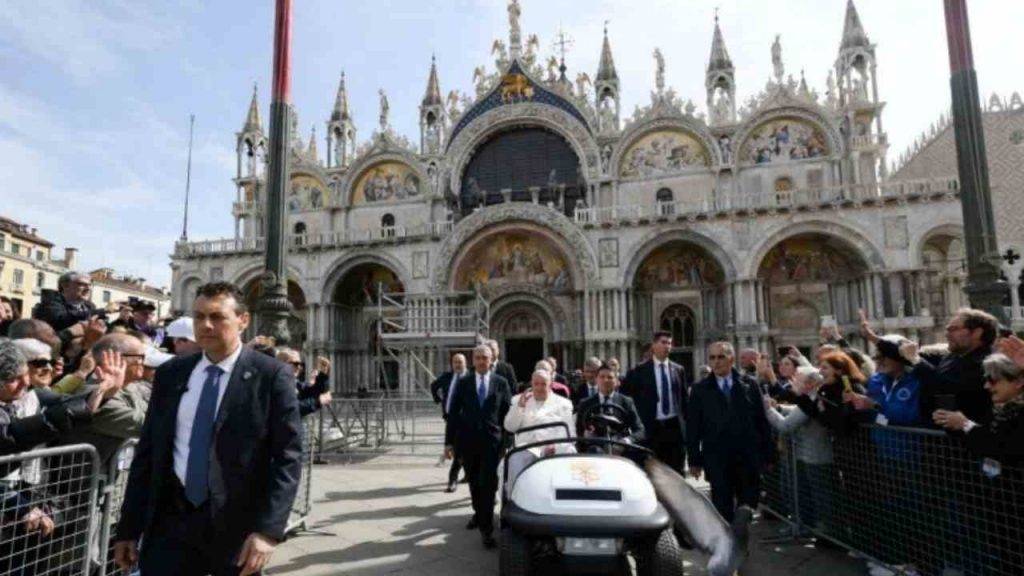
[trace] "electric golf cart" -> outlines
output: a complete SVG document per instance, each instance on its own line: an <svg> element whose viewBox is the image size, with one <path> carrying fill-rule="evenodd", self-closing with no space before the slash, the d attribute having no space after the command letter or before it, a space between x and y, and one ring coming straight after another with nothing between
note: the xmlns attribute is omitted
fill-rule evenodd
<svg viewBox="0 0 1024 576"><path fill-rule="evenodd" d="M679 544L673 531L670 515L658 500L654 488L638 462L653 454L649 450L629 442L624 427L625 411L614 405L596 405L577 416L584 422L584 429L593 429L599 437L575 438L564 422L522 428L517 434L547 428L565 428L566 437L535 442L514 447L506 453L502 493L500 567L500 576L524 576L536 573L543 566L557 566L562 570L584 569L588 572L628 573L627 554L634 557L638 576L682 576L683 564ZM525 466L516 478L509 478L509 457L518 452L561 444L575 446L578 452L541 457Z"/></svg>

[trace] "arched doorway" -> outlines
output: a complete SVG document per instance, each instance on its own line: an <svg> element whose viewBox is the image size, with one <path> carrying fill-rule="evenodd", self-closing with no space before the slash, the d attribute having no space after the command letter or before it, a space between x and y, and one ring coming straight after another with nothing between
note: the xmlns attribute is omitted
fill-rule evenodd
<svg viewBox="0 0 1024 576"><path fill-rule="evenodd" d="M723 329L720 320L725 318L724 297L725 273L719 262L703 247L685 240L673 240L656 247L647 254L637 268L633 280L635 311L634 324L642 346L646 346L654 330L666 330L673 333L672 359L687 368L687 373L693 375L697 357L702 357L703 347L708 341L719 338Z"/></svg>
<svg viewBox="0 0 1024 576"><path fill-rule="evenodd" d="M307 319L306 298L298 283L289 279L287 283L288 299L292 306L292 310L288 322L288 327L291 337L290 347L301 350L307 339ZM256 336L258 328L261 324L260 319L259 306L263 291L262 285L258 277L247 282L244 286L242 291L245 296L245 301L252 318L250 325L244 336L246 340Z"/></svg>
<svg viewBox="0 0 1024 576"><path fill-rule="evenodd" d="M825 318L843 325L856 322L858 309L864 308L867 301L867 282L865 275L869 268L864 257L849 243L837 237L818 233L805 233L784 239L770 249L760 263L758 273L767 320L775 346L788 345L797 346L804 354L811 354L818 343L821 323Z"/></svg>
<svg viewBox="0 0 1024 576"><path fill-rule="evenodd" d="M673 346L670 355L672 360L684 366L687 374L692 374L695 362L694 354L696 343L696 328L697 324L696 317L692 309L684 304L673 304L664 309L660 314L659 329L672 333Z"/></svg>
<svg viewBox="0 0 1024 576"><path fill-rule="evenodd" d="M459 197L462 214L467 215L477 207L506 201L503 191L509 191L509 201L532 201L535 188L540 203L556 202L561 196L566 215L571 215L578 199L586 197L579 158L571 146L561 135L542 127L528 126L508 129L496 133L478 147L462 175Z"/></svg>
<svg viewBox="0 0 1024 576"><path fill-rule="evenodd" d="M363 388L373 390L383 389L398 390L400 381L399 362L386 358L382 364L378 364L378 331L379 311L377 307L379 293L402 294L406 290L395 272L386 266L375 262L366 262L354 266L338 279L331 294L329 335L339 353L340 374L345 374L343 385L350 390ZM389 310L385 308L383 313L387 314Z"/></svg>
<svg viewBox="0 0 1024 576"><path fill-rule="evenodd" d="M551 322L544 310L534 304L527 302L516 302L499 309L492 317L491 328L491 336L498 341L503 351L503 358L512 365L520 382L528 381L537 361L549 355L548 345L551 338Z"/></svg>
<svg viewBox="0 0 1024 576"><path fill-rule="evenodd" d="M936 234L927 239L922 248L921 260L924 270L923 287L923 304L927 309L929 314L936 319L936 325L943 325L946 319L960 307L966 303L963 296L962 287L966 270L966 265L962 238L951 234Z"/></svg>

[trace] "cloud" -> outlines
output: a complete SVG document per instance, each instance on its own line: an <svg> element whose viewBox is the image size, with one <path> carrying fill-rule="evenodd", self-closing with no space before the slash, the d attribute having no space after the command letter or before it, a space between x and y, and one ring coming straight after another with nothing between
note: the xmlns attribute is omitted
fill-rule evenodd
<svg viewBox="0 0 1024 576"><path fill-rule="evenodd" d="M93 82L102 77L117 73L123 69L128 53L154 50L181 31L172 20L166 20L142 3L123 1L93 2L82 0L48 0L44 2L15 1L5 3L5 8L0 13L0 38L7 38L3 43L34 58L49 61L78 82Z"/></svg>

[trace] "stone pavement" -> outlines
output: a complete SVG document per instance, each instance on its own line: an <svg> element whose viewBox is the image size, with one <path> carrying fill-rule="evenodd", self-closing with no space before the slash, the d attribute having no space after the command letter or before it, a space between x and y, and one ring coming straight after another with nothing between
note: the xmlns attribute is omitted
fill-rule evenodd
<svg viewBox="0 0 1024 576"><path fill-rule="evenodd" d="M498 575L498 552L483 549L477 532L463 529L470 510L468 487L463 483L455 494L443 493L448 467L435 467L437 457L402 455L336 457L332 464L314 467L312 511L306 531L282 544L276 552L268 575L316 576L321 575ZM755 523L751 556L742 571L743 576L767 576L795 574L810 576L862 576L866 573L863 562L851 559L843 552L816 549L810 545L760 545L759 540L773 535L784 526L778 522ZM698 552L688 552L686 573L699 575L706 560Z"/></svg>

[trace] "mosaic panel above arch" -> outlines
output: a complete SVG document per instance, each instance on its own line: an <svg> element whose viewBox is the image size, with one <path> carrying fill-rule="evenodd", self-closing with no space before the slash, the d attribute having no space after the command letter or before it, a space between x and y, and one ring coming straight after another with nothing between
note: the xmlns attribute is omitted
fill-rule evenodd
<svg viewBox="0 0 1024 576"><path fill-rule="evenodd" d="M325 184L315 177L307 174L296 174L291 177L286 204L288 211L293 213L321 209L327 202L329 198L329 191ZM248 192L245 199L249 199Z"/></svg>
<svg viewBox="0 0 1024 576"><path fill-rule="evenodd" d="M820 126L801 118L786 116L771 119L759 125L751 131L742 146L739 159L742 163L762 164L777 163L830 156L831 152L826 135Z"/></svg>
<svg viewBox="0 0 1024 576"><path fill-rule="evenodd" d="M813 234L789 238L776 245L767 253L760 266L758 276L773 284L840 281L854 278L865 271L867 267L863 260L852 253L852 249L825 236Z"/></svg>
<svg viewBox="0 0 1024 576"><path fill-rule="evenodd" d="M654 131L645 135L632 144L622 157L619 173L623 178L660 176L674 173L697 167L705 167L710 165L710 154L703 144L694 136L684 131L667 129Z"/></svg>
<svg viewBox="0 0 1024 576"><path fill-rule="evenodd" d="M490 235L478 242L462 257L455 275L455 289L466 290L478 286L485 291L500 291L502 287L513 285L531 285L553 290L567 289L572 285L570 270L560 249L544 237L525 230L507 230Z"/></svg>
<svg viewBox="0 0 1024 576"><path fill-rule="evenodd" d="M690 243L677 241L668 243L653 250L644 260L638 269L634 281L636 288L645 291L695 289L721 285L725 277L723 270L716 260L702 248Z"/></svg>
<svg viewBox="0 0 1024 576"><path fill-rule="evenodd" d="M394 161L386 161L369 166L356 180L356 184L352 189L351 205L395 201L421 197L423 191L423 184L417 172L406 164Z"/></svg>

